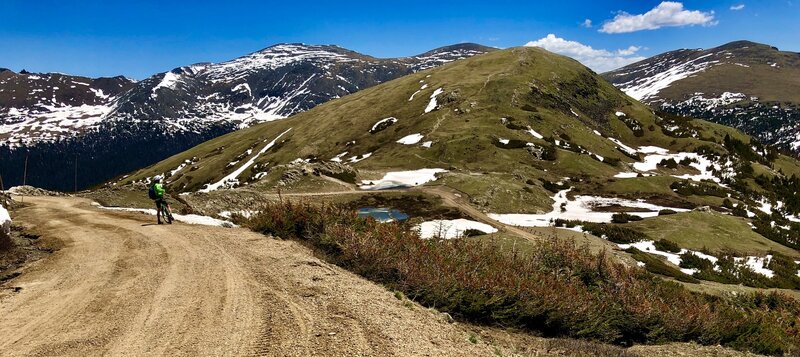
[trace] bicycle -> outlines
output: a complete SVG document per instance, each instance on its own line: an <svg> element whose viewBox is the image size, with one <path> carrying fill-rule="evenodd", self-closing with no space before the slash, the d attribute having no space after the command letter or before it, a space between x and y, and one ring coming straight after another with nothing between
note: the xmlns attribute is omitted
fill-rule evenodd
<svg viewBox="0 0 800 357"><path fill-rule="evenodd" d="M162 217L167 224L173 224L174 218L168 205L165 199L162 198L156 201L157 209L157 217L160 224ZM160 217L158 216L160 213Z"/></svg>

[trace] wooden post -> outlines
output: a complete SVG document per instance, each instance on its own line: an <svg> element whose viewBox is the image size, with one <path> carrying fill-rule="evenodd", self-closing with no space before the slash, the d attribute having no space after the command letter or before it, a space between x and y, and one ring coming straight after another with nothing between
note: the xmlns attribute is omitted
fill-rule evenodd
<svg viewBox="0 0 800 357"><path fill-rule="evenodd" d="M29 156L27 154L25 160L24 165L23 184L23 186L26 186L27 173L28 159ZM21 194L21 202L24 203L24 194Z"/></svg>
<svg viewBox="0 0 800 357"><path fill-rule="evenodd" d="M78 168L77 155L75 155L75 159L74 182L74 193L77 193L77 178Z"/></svg>

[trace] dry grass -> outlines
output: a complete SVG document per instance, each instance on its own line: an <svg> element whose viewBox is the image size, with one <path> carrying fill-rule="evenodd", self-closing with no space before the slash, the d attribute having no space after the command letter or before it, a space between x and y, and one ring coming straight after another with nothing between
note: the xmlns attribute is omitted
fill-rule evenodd
<svg viewBox="0 0 800 357"><path fill-rule="evenodd" d="M315 205L308 203L284 202L268 204L261 208L262 213L242 222L255 230L287 238L299 239L316 248L333 262L372 280L401 291L413 300L477 323L517 327L544 335L576 338L625 345L674 341L693 341L703 344L720 344L738 349L770 354L780 354L790 351L798 344L797 329L800 306L796 301L778 294L750 294L727 299L692 293L678 284L664 281L639 268L629 268L614 262L604 254L592 254L584 247L558 240L545 241L528 255L502 248L493 243L470 239L442 241L420 239L409 227L399 224L383 224L360 219L351 211L337 205Z"/></svg>

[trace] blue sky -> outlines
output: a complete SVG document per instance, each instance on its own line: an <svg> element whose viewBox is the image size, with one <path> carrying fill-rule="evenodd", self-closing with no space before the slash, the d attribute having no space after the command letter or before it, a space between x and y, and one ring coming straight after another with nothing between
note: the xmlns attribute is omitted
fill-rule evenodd
<svg viewBox="0 0 800 357"><path fill-rule="evenodd" d="M529 42L576 57L596 70L603 70L644 57L679 48L713 47L733 40L746 39L769 44L785 50L800 51L800 0L686 1L667 3L643 0L607 1L446 1L358 2L308 1L193 1L189 2L153 1L32 1L0 0L3 13L0 23L0 67L38 72L53 71L92 76L124 75L139 79L183 65L199 62L218 62L234 58L280 42L301 42L313 44L334 44L377 57L388 57L414 55L436 47L461 42L475 42L502 48L523 45Z"/></svg>

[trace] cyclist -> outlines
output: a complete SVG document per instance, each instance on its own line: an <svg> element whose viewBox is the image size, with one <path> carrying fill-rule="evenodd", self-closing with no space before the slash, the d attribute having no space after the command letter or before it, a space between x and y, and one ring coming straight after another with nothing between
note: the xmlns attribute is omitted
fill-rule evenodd
<svg viewBox="0 0 800 357"><path fill-rule="evenodd" d="M164 197L165 191L164 187L162 183L163 177L160 175L158 175L153 178L153 185L149 188L149 194L150 198L154 200L157 208L157 220L158 224L163 224L161 220L162 213L162 209L166 210L167 223L171 224L173 219L172 216L171 209L169 205Z"/></svg>

